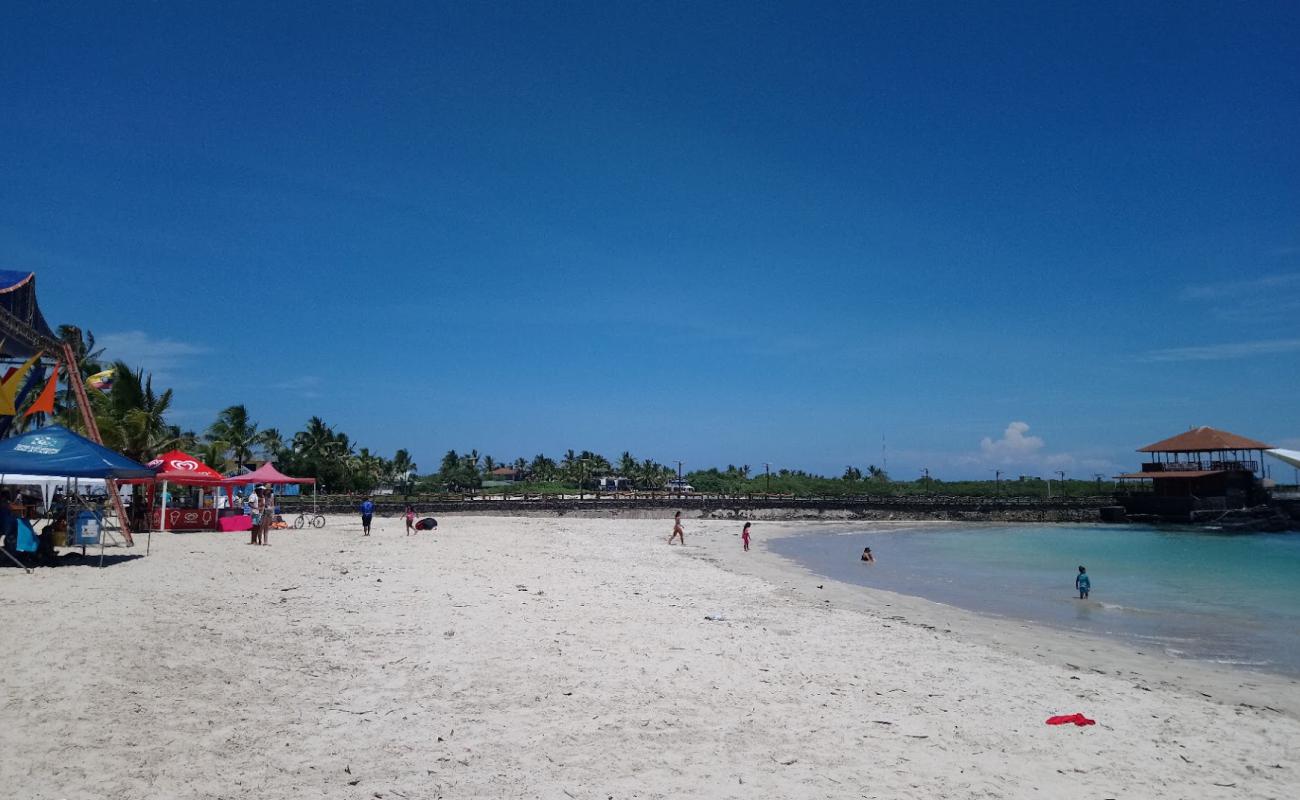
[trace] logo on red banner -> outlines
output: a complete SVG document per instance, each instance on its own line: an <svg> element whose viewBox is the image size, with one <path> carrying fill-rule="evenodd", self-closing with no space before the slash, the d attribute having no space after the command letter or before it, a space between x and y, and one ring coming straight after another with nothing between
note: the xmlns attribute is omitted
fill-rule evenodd
<svg viewBox="0 0 1300 800"><path fill-rule="evenodd" d="M199 462L192 460L174 460L170 463L174 469L188 471L194 471L198 470L200 466Z"/></svg>

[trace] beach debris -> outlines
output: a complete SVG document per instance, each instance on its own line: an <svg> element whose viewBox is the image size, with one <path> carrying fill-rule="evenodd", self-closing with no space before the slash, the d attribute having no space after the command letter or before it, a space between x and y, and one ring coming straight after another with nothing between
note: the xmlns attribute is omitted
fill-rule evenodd
<svg viewBox="0 0 1300 800"><path fill-rule="evenodd" d="M284 592L286 592L294 590L299 588L299 586L290 586L292 587L288 587L279 589L279 591Z"/></svg>
<svg viewBox="0 0 1300 800"><path fill-rule="evenodd" d="M351 774L350 764L345 766L344 771L346 773L350 775Z"/></svg>
<svg viewBox="0 0 1300 800"><path fill-rule="evenodd" d="M1080 713L1065 715L1057 715L1050 717L1046 720L1046 724L1051 725L1060 725L1073 724L1079 727L1094 725L1096 724L1095 720L1090 719Z"/></svg>
<svg viewBox="0 0 1300 800"><path fill-rule="evenodd" d="M887 725L893 725L894 723L890 721L880 720L872 720L872 722L876 724Z"/></svg>
<svg viewBox="0 0 1300 800"><path fill-rule="evenodd" d="M703 618L709 621L726 621L726 617L719 613L715 613L713 614L706 614Z"/></svg>

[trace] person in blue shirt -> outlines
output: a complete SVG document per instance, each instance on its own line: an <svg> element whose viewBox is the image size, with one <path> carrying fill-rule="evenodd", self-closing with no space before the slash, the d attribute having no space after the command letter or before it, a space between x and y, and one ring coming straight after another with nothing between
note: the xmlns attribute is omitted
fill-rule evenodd
<svg viewBox="0 0 1300 800"><path fill-rule="evenodd" d="M1080 599L1087 599L1090 592L1090 579L1084 566L1080 565L1078 568L1078 574L1076 578L1076 589L1078 590Z"/></svg>
<svg viewBox="0 0 1300 800"><path fill-rule="evenodd" d="M371 536L370 531L374 508L374 504L368 496L360 506L364 536Z"/></svg>

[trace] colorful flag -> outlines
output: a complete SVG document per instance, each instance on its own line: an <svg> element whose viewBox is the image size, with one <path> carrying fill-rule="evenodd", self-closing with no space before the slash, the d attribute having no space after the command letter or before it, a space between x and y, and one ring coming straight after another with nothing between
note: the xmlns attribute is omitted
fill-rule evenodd
<svg viewBox="0 0 1300 800"><path fill-rule="evenodd" d="M16 414L16 393L23 383L27 374L43 353L38 352L34 355L20 367L7 376L0 384L0 416L12 416Z"/></svg>
<svg viewBox="0 0 1300 800"><path fill-rule="evenodd" d="M58 365L56 362L51 376L45 387L23 416L29 417L37 413L53 414L55 410L55 398L57 390L58 376Z"/></svg>
<svg viewBox="0 0 1300 800"><path fill-rule="evenodd" d="M112 368L95 374L88 378L88 382L91 387L102 392L106 392L112 389L115 372Z"/></svg>

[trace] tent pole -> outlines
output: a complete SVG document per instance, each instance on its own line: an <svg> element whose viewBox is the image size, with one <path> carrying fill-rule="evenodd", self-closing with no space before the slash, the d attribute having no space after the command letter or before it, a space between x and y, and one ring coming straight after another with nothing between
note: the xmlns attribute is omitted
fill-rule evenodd
<svg viewBox="0 0 1300 800"><path fill-rule="evenodd" d="M160 521L160 532L166 532L166 518L168 487L168 481L164 480L161 506Z"/></svg>
<svg viewBox="0 0 1300 800"><path fill-rule="evenodd" d="M29 574L33 572L32 569L23 563L6 549L0 546L0 552L16 565L25 570L25 572Z"/></svg>

